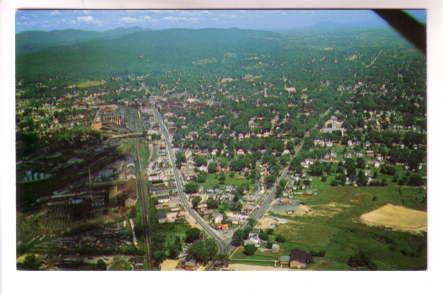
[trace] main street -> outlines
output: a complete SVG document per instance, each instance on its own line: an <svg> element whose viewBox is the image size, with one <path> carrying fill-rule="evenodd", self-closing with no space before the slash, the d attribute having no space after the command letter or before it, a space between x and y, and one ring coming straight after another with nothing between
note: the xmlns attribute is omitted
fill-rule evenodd
<svg viewBox="0 0 443 295"><path fill-rule="evenodd" d="M171 138L168 130L161 115L158 110L154 108L154 117L157 123L159 124L160 130L165 140L166 144L167 151L169 159L173 168L174 176L177 188L177 192L181 203L186 210L201 227L206 234L210 237L214 239L217 244L220 253L229 253L231 247L230 243L230 239L226 237L222 234L214 229L193 209L191 205L186 198L184 190L183 179L181 174L178 170L176 166L176 160L175 153L172 147Z"/></svg>

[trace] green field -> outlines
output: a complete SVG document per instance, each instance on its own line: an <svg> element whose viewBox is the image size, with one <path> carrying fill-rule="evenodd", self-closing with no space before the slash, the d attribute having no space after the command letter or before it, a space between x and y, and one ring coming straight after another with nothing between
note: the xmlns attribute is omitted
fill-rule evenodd
<svg viewBox="0 0 443 295"><path fill-rule="evenodd" d="M248 180L241 175L237 173L236 172L232 178L230 174L231 173L225 173L226 178L225 183L224 185L220 184L219 178L219 174L208 174L205 181L202 185L204 189L209 189L214 188L217 186L224 186L228 185L233 186L238 186L244 183L248 183Z"/></svg>
<svg viewBox="0 0 443 295"><path fill-rule="evenodd" d="M257 250L254 255L250 256L245 255L243 251L243 247L238 247L240 248L235 249L230 259L230 263L247 264L253 265L274 266L274 261L278 259L278 254L276 254L269 252L261 252Z"/></svg>
<svg viewBox="0 0 443 295"><path fill-rule="evenodd" d="M103 80L89 80L87 81L79 82L79 83L68 86L68 88L78 88L82 89L92 87L100 86L105 84L107 82Z"/></svg>
<svg viewBox="0 0 443 295"><path fill-rule="evenodd" d="M280 225L276 228L275 233L283 235L287 241L281 245L282 251L288 253L294 247L302 248L315 254L314 261L309 267L313 269L338 269L351 268L347 263L349 258L362 253L372 262L372 268L391 270L398 269L426 269L426 235L415 235L407 233L392 231L388 229L371 227L358 223L358 217L362 214L377 208L387 203L404 206L415 209L424 210L423 193L420 188L410 187L404 187L399 190L398 186L391 185L386 187L329 187L321 192L316 196L302 196L298 198L305 204L311 207L314 213L312 216L284 216L292 221L288 223ZM356 267L366 269L366 265Z"/></svg>
<svg viewBox="0 0 443 295"><path fill-rule="evenodd" d="M273 261L281 255L288 255L292 248L300 248L313 253L314 259L307 269L339 270L348 269L380 269L385 270L426 269L426 261L427 257L426 248L426 235L417 235L401 232L397 232L382 228L371 227L358 223L358 217L362 214L377 208L387 203L404 206L420 210L425 210L425 205L422 188L410 187L402 187L400 191L397 186L392 185L385 187L352 187L348 186L338 187L323 186L319 179L313 182L314 186L318 186L319 194L315 196L299 196L300 201L311 208L315 214L309 216L275 215L289 219L288 223L279 225L274 231L274 235L281 235L287 239L281 245L280 253L261 252L257 251L253 256L246 256L240 248L231 256L231 263L238 263L256 265L273 265ZM352 267L348 264L350 257L357 257L361 253L369 261L369 265L365 263Z"/></svg>
<svg viewBox="0 0 443 295"><path fill-rule="evenodd" d="M321 177L314 176L313 178L312 176L311 189L314 193L315 192L319 193L323 191L329 187L329 184L333 178L332 176L327 177L327 181L326 182L322 182L321 179Z"/></svg>

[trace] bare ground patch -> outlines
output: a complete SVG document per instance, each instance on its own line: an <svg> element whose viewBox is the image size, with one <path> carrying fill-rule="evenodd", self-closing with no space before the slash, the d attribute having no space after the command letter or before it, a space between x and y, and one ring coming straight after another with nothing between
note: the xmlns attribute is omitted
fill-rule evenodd
<svg viewBox="0 0 443 295"><path fill-rule="evenodd" d="M267 229L274 228L280 224L283 224L288 222L288 220L283 218L273 217L266 216L262 218L257 225L256 228L261 229Z"/></svg>
<svg viewBox="0 0 443 295"><path fill-rule="evenodd" d="M331 217L337 214L350 207L350 205L341 203L331 202L327 204L315 205L308 206L306 205L299 205L292 215L293 216L314 216L327 217Z"/></svg>
<svg viewBox="0 0 443 295"><path fill-rule="evenodd" d="M393 230L409 232L417 234L427 231L427 212L418 210L410 209L402 206L398 206L390 204L387 204L379 208L360 216L359 221L364 224L370 226L380 226L389 228Z"/></svg>

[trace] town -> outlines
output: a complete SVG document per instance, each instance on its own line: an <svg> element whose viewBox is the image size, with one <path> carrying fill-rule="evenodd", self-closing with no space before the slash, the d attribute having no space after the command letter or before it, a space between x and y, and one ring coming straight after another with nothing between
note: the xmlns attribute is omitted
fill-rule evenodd
<svg viewBox="0 0 443 295"><path fill-rule="evenodd" d="M22 269L61 270L182 270L416 269L426 268L426 138L425 68L413 66L424 62L413 49L399 47L404 59L397 58L394 50L372 48L365 51L322 48L291 63L291 59L280 48L271 54L226 46L221 59L215 52L213 57L191 56L190 71L178 64L175 69L149 73L116 71L98 78L63 79L54 73L47 73L52 79L37 79L18 69L16 111L17 135L17 268ZM290 38L272 36L289 47L299 45ZM17 64L25 66L36 53L21 56ZM350 70L337 78L339 65ZM259 41L272 49L266 34ZM147 56L137 55L135 63L144 63ZM383 66L383 61L389 61L393 66Z"/></svg>

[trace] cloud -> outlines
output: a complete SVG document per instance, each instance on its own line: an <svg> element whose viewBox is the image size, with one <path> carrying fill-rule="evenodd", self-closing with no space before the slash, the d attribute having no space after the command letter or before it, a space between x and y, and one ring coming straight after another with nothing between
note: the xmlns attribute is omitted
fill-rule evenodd
<svg viewBox="0 0 443 295"><path fill-rule="evenodd" d="M120 18L119 22L123 24L133 24L137 23L137 18L133 17L124 17Z"/></svg>
<svg viewBox="0 0 443 295"><path fill-rule="evenodd" d="M162 18L164 19L164 20L172 22L196 22L200 19L196 17L192 17L176 16L166 16Z"/></svg>
<svg viewBox="0 0 443 295"><path fill-rule="evenodd" d="M84 16L80 16L76 18L77 23L78 22L82 22L88 24L97 24L101 22L99 21L92 16L90 15L86 15Z"/></svg>

